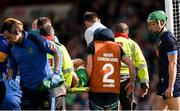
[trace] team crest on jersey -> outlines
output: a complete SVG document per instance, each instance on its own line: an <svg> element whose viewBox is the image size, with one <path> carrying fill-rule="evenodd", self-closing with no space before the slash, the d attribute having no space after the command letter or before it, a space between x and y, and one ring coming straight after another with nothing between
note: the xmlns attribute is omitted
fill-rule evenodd
<svg viewBox="0 0 180 111"><path fill-rule="evenodd" d="M28 47L30 48L27 48L27 50L29 54L33 53L33 51L32 47Z"/></svg>

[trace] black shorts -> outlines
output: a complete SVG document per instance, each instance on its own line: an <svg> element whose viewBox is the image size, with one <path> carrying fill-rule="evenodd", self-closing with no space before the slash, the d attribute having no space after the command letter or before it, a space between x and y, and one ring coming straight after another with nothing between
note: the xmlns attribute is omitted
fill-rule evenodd
<svg viewBox="0 0 180 111"><path fill-rule="evenodd" d="M160 82L159 83L157 89L157 95L162 96L164 100L168 98L165 96L165 91L168 87L168 83L164 84ZM176 81L174 86L173 97L180 97L180 81Z"/></svg>
<svg viewBox="0 0 180 111"><path fill-rule="evenodd" d="M118 110L118 96L120 95L113 93L94 93L90 92L89 95L89 106L90 110Z"/></svg>

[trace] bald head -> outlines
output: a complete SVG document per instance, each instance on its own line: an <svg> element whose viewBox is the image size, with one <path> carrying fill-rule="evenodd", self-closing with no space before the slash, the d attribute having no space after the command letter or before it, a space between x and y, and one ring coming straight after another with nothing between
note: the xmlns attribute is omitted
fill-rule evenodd
<svg viewBox="0 0 180 111"><path fill-rule="evenodd" d="M122 22L120 22L116 24L118 25L115 26L115 32L126 33L124 34L129 34L129 27L127 26L128 25Z"/></svg>
<svg viewBox="0 0 180 111"><path fill-rule="evenodd" d="M32 25L32 29L30 30L37 30L37 23L38 19L37 19L33 21Z"/></svg>

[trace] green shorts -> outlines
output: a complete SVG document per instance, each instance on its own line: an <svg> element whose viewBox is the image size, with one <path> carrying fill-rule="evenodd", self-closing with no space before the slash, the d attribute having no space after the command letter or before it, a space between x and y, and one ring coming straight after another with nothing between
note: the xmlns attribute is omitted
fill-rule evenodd
<svg viewBox="0 0 180 111"><path fill-rule="evenodd" d="M88 82L88 78L87 71L86 72L85 68L81 68L75 71L79 79L79 83L77 87L86 87Z"/></svg>

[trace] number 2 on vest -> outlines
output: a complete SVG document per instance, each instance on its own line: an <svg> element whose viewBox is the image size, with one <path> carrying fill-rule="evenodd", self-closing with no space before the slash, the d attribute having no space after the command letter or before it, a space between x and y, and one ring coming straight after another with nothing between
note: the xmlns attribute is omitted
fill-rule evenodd
<svg viewBox="0 0 180 111"><path fill-rule="evenodd" d="M110 68L110 71L105 74L103 78L103 83L107 83L111 84L115 82L114 81L113 79L108 79L108 77L112 75L114 72L114 68L112 64L108 63L103 66L103 70L107 70L107 68Z"/></svg>

